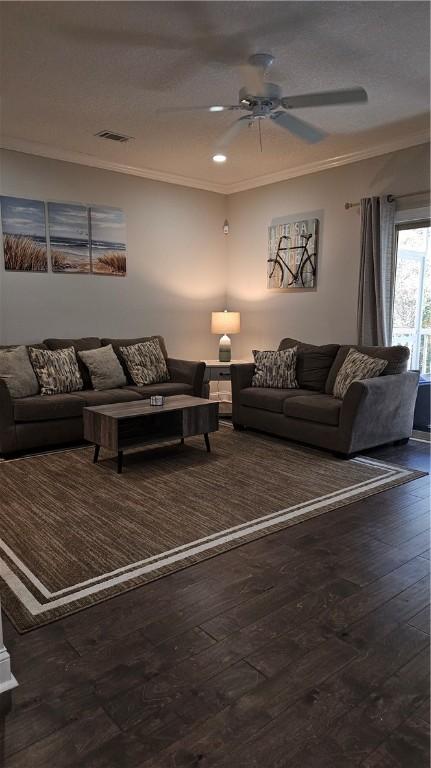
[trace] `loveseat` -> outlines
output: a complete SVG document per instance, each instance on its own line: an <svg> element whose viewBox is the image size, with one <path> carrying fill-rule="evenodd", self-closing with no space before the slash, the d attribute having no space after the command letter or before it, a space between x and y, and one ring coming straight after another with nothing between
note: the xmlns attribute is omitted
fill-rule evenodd
<svg viewBox="0 0 431 768"><path fill-rule="evenodd" d="M299 389L276 389L251 386L255 368L253 363L231 365L232 399L232 420L235 429L253 428L332 451L341 457L347 458L360 451L392 442L405 443L411 435L419 372L406 370L410 351L405 347L371 347L330 344L322 346L310 345L291 338L284 338L279 345L280 350L297 346L297 379ZM378 377L353 382L342 400L334 397L332 393L336 377L351 347L369 356L388 360L387 366Z"/></svg>
<svg viewBox="0 0 431 768"><path fill-rule="evenodd" d="M152 339L158 339L168 368L170 381L140 387L133 384L126 368L124 368L128 384L122 387L98 391L93 389L87 368L77 355L80 370L84 385L84 389L66 394L40 395L12 399L4 380L0 379L0 454L7 455L19 451L80 441L83 437L83 425L82 412L84 407L146 399L155 394L170 395L185 394L198 396L202 394L205 363L175 359L168 356L164 339L160 336L154 336L131 339L119 339L90 337L78 339L62 339L50 338L39 344L30 345L53 350L74 346L76 352L94 349L111 344L117 354L120 347L127 346Z"/></svg>

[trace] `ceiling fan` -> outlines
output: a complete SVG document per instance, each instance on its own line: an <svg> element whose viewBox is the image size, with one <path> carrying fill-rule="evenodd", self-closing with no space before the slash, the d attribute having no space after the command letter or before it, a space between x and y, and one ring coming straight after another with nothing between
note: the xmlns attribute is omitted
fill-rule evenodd
<svg viewBox="0 0 431 768"><path fill-rule="evenodd" d="M290 109L360 103L367 102L368 98L365 88L359 87L290 96L283 96L280 86L267 81L265 77L274 61L272 54L258 53L248 57L248 67L244 70L248 84L239 90L239 103L235 105L215 105L192 107L178 107L159 109L160 112L208 111L214 113L239 110L246 113L230 126L217 143L217 150L213 158L216 162L223 162L227 159L223 153L244 126L250 127L257 123L261 141L260 128L261 120L268 120L280 128L288 131L308 143L317 143L327 136L326 132L291 114Z"/></svg>

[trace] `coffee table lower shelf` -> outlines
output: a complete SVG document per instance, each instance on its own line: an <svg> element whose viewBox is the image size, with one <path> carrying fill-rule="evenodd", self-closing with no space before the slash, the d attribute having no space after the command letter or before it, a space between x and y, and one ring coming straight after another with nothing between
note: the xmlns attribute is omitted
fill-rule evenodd
<svg viewBox="0 0 431 768"><path fill-rule="evenodd" d="M101 446L117 454L117 473L122 474L124 452L128 449L178 439L182 445L187 437L203 435L207 452L211 450L209 434L218 430L218 403L200 398L182 395L167 397L163 406L151 406L147 400L84 408L83 412L84 422L84 438L95 445L93 463L97 463Z"/></svg>
<svg viewBox="0 0 431 768"><path fill-rule="evenodd" d="M120 474L122 473L123 463L124 450L118 450L117 455L117 473ZM94 448L93 462L95 465L98 461L101 445L95 443ZM210 452L211 450L210 442L208 433L203 433L204 438L207 452ZM180 444L183 445L185 441L182 436L180 439ZM151 440L152 445L157 442L156 440ZM164 437L163 441L169 438Z"/></svg>

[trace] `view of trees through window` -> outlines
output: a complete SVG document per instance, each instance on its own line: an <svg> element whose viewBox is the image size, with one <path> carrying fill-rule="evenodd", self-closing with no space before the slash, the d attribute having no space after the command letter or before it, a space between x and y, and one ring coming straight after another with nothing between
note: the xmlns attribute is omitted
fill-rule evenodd
<svg viewBox="0 0 431 768"><path fill-rule="evenodd" d="M398 226L397 265L394 304L393 330L392 343L407 345L411 350L410 368L420 369L422 375L431 378L431 227L429 221L423 221Z"/></svg>

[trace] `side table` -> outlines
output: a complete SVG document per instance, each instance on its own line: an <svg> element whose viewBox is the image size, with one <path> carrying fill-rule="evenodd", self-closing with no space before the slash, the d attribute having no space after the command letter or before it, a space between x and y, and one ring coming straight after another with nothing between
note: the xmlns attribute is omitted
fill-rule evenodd
<svg viewBox="0 0 431 768"><path fill-rule="evenodd" d="M216 386L210 388L209 399L218 401L220 404L220 416L227 415L231 415L232 407L231 405L232 401L231 388L230 383L231 379L230 364L238 364L251 362L250 360L240 359L233 359L229 362L221 362L218 360L204 360L206 367L204 379L204 383L216 382Z"/></svg>

